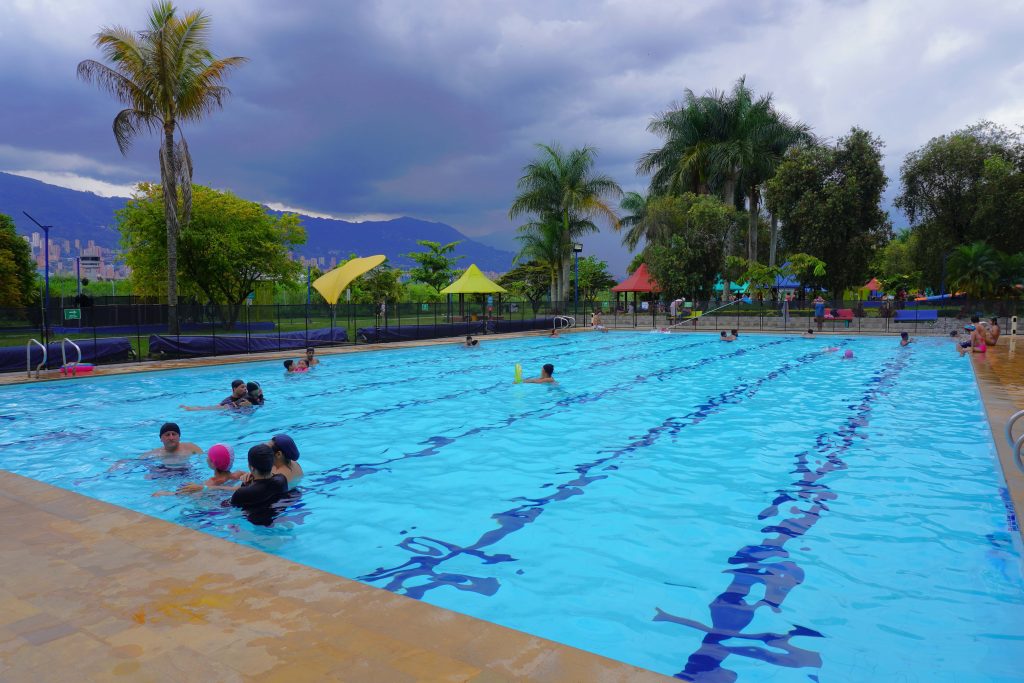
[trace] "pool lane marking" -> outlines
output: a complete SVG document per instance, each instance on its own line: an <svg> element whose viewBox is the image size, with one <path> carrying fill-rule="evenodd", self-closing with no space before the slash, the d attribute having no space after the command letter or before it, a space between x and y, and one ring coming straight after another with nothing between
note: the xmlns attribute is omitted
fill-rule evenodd
<svg viewBox="0 0 1024 683"><path fill-rule="evenodd" d="M400 461L436 455L443 448L462 438L484 432L508 427L522 419L537 416L548 417L555 410L576 404L583 404L602 399L613 393L633 388L637 382L643 382L657 375L658 380L669 371L662 370L647 376L636 376L627 381L612 386L595 394L583 393L543 405L537 408L504 418L496 423L475 428L453 437L434 435L419 443L427 448L374 462L362 463L347 463L321 471L313 481L318 484L327 484L356 479L381 471L389 465ZM509 386L509 382L503 381L484 389L469 389L459 391L444 397L413 401L409 405L422 405L470 394L478 395ZM670 373L696 369L725 356L718 355L703 358L688 365L670 369ZM351 417L343 421L330 423L313 423L297 427L294 431L340 425ZM618 356L614 362L650 355L646 351L628 356ZM360 419L393 410L389 408L360 415ZM607 364L609 361L600 361L579 369L587 370ZM680 349L701 346L706 342L694 342L676 347ZM742 349L731 355L744 355L748 350ZM778 341L765 345L782 343Z"/></svg>
<svg viewBox="0 0 1024 683"><path fill-rule="evenodd" d="M766 606L777 613L791 590L804 581L804 571L794 561L770 562L771 557L789 558L784 546L790 540L805 535L829 509L826 503L839 497L822 481L829 473L849 467L841 458L862 435L857 430L868 425L874 402L889 391L908 362L908 353L889 360L873 374L859 399L846 408L856 413L833 430L821 433L816 437L813 458L824 458L825 462L813 471L810 465L811 451L795 453L796 472L802 474L801 479L793 483L793 493L782 491L757 518L763 520L778 514L778 506L786 502L809 502L812 506L806 511L793 506L790 511L802 514L762 528L761 532L777 534L754 546L745 546L728 559L730 565L746 565L741 568L726 570L733 575L732 583L709 604L712 625L708 626L698 621L673 615L657 607L653 620L671 622L705 632L701 647L689 657L683 670L676 674L676 678L704 683L724 683L736 680L736 673L721 667L724 660L734 654L790 668L821 668L821 654L795 646L790 640L797 636L824 637L819 631L797 625L785 633L744 633L743 629L751 623L758 608ZM756 584L764 585L765 597L750 605L744 600ZM730 639L760 642L769 647L762 648L754 645L728 646L722 643Z"/></svg>
<svg viewBox="0 0 1024 683"><path fill-rule="evenodd" d="M583 493L583 488L596 481L608 478L608 474L589 474L592 470L653 443L664 434L675 435L685 427L699 424L712 415L754 396L767 383L826 355L817 350L788 362L754 381L744 382L707 399L694 410L681 417L670 417L660 424L649 429L645 435L631 438L627 445L613 451L608 456L573 467L577 477L556 487L558 493L544 498L519 497L512 500L524 500L528 503L490 516L498 523L498 528L484 533L475 543L465 547L430 537L409 537L399 543L398 547L414 553L413 557L397 567L379 569L356 578L367 583L389 579L385 589L420 599L430 590L444 586L493 596L501 584L493 577L480 577L436 571L441 564L460 556L472 556L481 560L484 565L515 560L508 554L486 554L482 549L494 544L535 521L543 512L547 504L566 500ZM418 586L405 586L408 581L418 581ZM742 350L729 356L743 355Z"/></svg>

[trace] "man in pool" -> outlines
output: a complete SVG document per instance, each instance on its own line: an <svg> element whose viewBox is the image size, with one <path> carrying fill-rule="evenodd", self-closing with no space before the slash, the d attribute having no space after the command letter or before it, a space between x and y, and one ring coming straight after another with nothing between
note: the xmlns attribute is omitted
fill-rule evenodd
<svg viewBox="0 0 1024 683"><path fill-rule="evenodd" d="M315 351L314 347L308 347L306 350L306 356L305 358L307 366L311 368L319 364L320 361L315 357Z"/></svg>
<svg viewBox="0 0 1024 683"><path fill-rule="evenodd" d="M914 341L911 337L910 339L908 332L904 331L900 333L901 340L900 341L900 346L903 347L907 346Z"/></svg>
<svg viewBox="0 0 1024 683"><path fill-rule="evenodd" d="M274 450L266 444L259 444L250 448L248 455L248 462L251 475L250 481L244 482L232 495L230 501L233 506L249 509L269 506L286 494L288 489L288 483L285 477L279 474L273 474L273 470L275 458Z"/></svg>
<svg viewBox="0 0 1024 683"><path fill-rule="evenodd" d="M731 342L735 341L735 337L731 336L724 330L720 332L720 336L719 340L725 342Z"/></svg>
<svg viewBox="0 0 1024 683"><path fill-rule="evenodd" d="M177 423L167 422L161 426L159 436L162 446L149 451L144 455L151 455L160 457L164 464L174 465L186 463L191 455L200 453L204 450L193 442L181 442L181 431Z"/></svg>
<svg viewBox="0 0 1024 683"><path fill-rule="evenodd" d="M478 346L479 340L474 339L470 334L467 334L464 342L462 346L469 347L473 347Z"/></svg>
<svg viewBox="0 0 1024 683"><path fill-rule="evenodd" d="M252 404L248 401L247 387L245 382L239 378L231 382L231 387L232 393L215 406L189 406L181 405L180 407L186 410L192 411L203 410L229 409L236 409L244 407L250 407Z"/></svg>
<svg viewBox="0 0 1024 683"><path fill-rule="evenodd" d="M554 367L552 364L548 363L542 367L541 375L539 377L526 379L522 380L523 383L556 383L553 377Z"/></svg>
<svg viewBox="0 0 1024 683"><path fill-rule="evenodd" d="M801 336L806 339L812 339L816 338L814 330L810 328L808 328L805 333Z"/></svg>

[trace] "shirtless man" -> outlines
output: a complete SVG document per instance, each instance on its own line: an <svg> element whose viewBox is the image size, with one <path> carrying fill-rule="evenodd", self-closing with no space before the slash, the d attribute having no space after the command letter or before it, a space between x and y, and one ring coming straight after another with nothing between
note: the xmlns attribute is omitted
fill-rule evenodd
<svg viewBox="0 0 1024 683"><path fill-rule="evenodd" d="M232 381L231 385L232 393L215 406L189 406L181 405L180 407L188 411L227 409L235 409L245 407L249 407L252 405L248 399L246 383L242 379L237 379Z"/></svg>
<svg viewBox="0 0 1024 683"><path fill-rule="evenodd" d="M182 442L180 428L176 423L168 422L161 426L159 436L162 446L155 448L143 455L160 457L164 464L172 465L186 463L192 454L202 453L203 449L193 442Z"/></svg>
<svg viewBox="0 0 1024 683"><path fill-rule="evenodd" d="M306 350L306 361L307 367L313 367L319 364L320 361L314 357L315 351L314 347L308 347Z"/></svg>
<svg viewBox="0 0 1024 683"><path fill-rule="evenodd" d="M721 331L719 340L726 342L731 342L735 341L736 337L729 335L725 330Z"/></svg>
<svg viewBox="0 0 1024 683"><path fill-rule="evenodd" d="M806 332L802 335L801 334L802 338L808 339L812 339L816 338L815 335L814 330L810 328L808 328Z"/></svg>
<svg viewBox="0 0 1024 683"><path fill-rule="evenodd" d="M539 377L526 379L522 380L523 383L557 383L553 378L554 366L549 363L542 367L541 375Z"/></svg>
<svg viewBox="0 0 1024 683"><path fill-rule="evenodd" d="M604 332L608 332L607 328L603 324L602 318L599 311L595 310L592 316L592 327L597 331Z"/></svg>
<svg viewBox="0 0 1024 683"><path fill-rule="evenodd" d="M900 346L903 347L907 346L915 340L911 339L906 331L900 333L901 340L900 341Z"/></svg>

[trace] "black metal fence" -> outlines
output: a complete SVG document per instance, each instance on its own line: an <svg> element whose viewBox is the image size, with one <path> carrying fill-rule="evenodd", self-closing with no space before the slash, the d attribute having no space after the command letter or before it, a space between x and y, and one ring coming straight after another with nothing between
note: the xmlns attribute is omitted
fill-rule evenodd
<svg viewBox="0 0 1024 683"><path fill-rule="evenodd" d="M0 352L10 357L6 363L0 361L0 370L25 369L29 339L50 345L47 367L61 366L59 343L65 339L90 344L94 352L116 342L117 351L106 358L95 352L98 362L295 350L311 346L332 346L403 339L423 339L567 325L590 327L594 310L601 314L601 323L610 328L663 328L681 331L714 331L732 329L743 331L792 332L808 330L866 334L938 334L961 328L974 314L984 319L995 317L1007 332L1012 318L1024 310L1020 300L940 302L870 301L827 302L819 312L812 301L732 303L715 300L674 305L661 301L612 301L552 303L477 298L473 301L436 303L252 305L229 306L192 304L178 306L179 333L167 334L167 305L127 302L103 305L77 305L64 300L51 302L50 310L0 308Z"/></svg>

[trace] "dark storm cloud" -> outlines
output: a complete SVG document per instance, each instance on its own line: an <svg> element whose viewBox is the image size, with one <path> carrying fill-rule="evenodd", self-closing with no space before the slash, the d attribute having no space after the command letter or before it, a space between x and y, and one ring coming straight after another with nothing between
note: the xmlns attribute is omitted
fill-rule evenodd
<svg viewBox="0 0 1024 683"><path fill-rule="evenodd" d="M300 2L221 0L203 3L213 18L212 46L219 56L244 55L252 60L227 80L233 94L222 111L185 130L195 159L196 180L257 200L336 215L403 214L447 222L470 235L515 229L506 216L522 168L536 153L536 142L597 146L599 171L613 175L626 189L643 190L647 179L635 176L635 160L660 142L645 130L651 118L682 97L684 90L728 89L742 73L756 92L774 92L778 106L834 139L858 124L887 139L889 177L894 178L903 155L931 137L986 117L1010 124L1021 121L1024 70L1017 46L1023 10L1015 3L991 3L971 11L950 0L925 4L881 2L549 2ZM56 4L14 3L0 23L0 170L64 173L121 185L157 177L155 138L141 138L127 159L118 153L109 127L118 107L108 96L74 78L78 60L99 57L91 39L100 26L116 24L142 28L149 2L90 1ZM628 256L615 247L615 234L587 240L621 270Z"/></svg>

